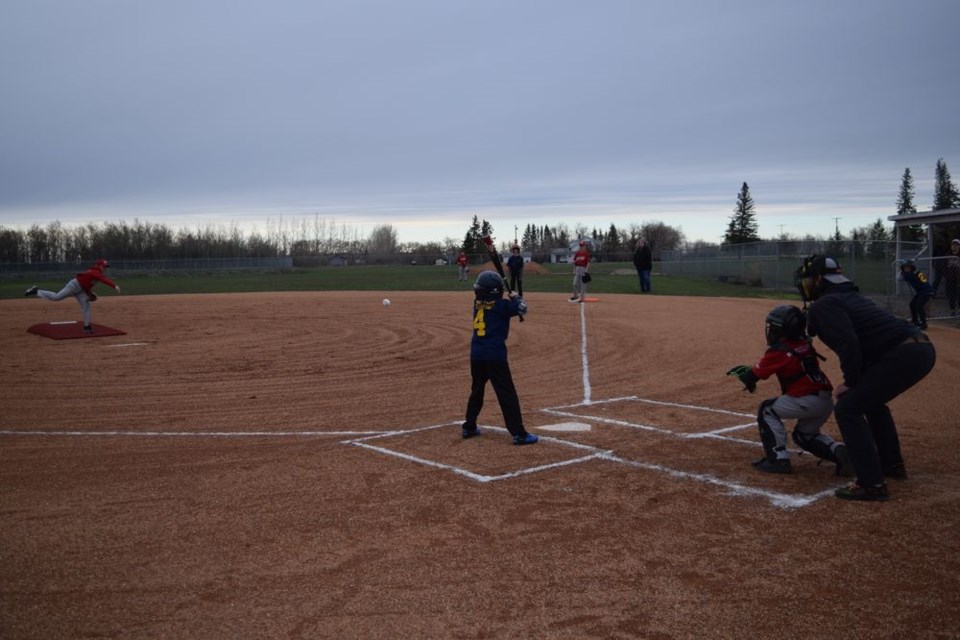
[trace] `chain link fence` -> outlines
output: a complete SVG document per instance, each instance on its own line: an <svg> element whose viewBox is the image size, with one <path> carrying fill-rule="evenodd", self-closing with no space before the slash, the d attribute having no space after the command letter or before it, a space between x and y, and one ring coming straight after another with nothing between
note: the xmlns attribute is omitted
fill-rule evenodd
<svg viewBox="0 0 960 640"><path fill-rule="evenodd" d="M925 256L925 244L917 242L875 241L870 242L803 240L748 243L735 245L714 245L689 249L665 251L661 254L660 270L663 275L691 277L762 288L785 293L797 293L793 277L804 257L814 254L833 255L843 266L844 274L856 283L861 292L885 306L895 313L909 317L908 303L913 294L909 286L898 279L900 261L914 259L918 269L926 273L931 281L939 285L937 295L930 301L928 315L931 319L956 317L956 311L949 308L949 301L937 277L942 271L942 259Z"/></svg>

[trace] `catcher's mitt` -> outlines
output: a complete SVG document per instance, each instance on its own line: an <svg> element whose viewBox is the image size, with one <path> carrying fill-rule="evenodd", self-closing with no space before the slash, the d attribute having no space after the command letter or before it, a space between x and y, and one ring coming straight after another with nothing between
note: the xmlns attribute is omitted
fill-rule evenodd
<svg viewBox="0 0 960 640"><path fill-rule="evenodd" d="M738 365L733 367L726 372L726 375L736 376L743 384L745 389L751 393L756 392L756 383L759 379L753 372L751 367L744 365Z"/></svg>
<svg viewBox="0 0 960 640"><path fill-rule="evenodd" d="M98 298L97 294L90 292L88 296L90 302L96 301Z"/></svg>

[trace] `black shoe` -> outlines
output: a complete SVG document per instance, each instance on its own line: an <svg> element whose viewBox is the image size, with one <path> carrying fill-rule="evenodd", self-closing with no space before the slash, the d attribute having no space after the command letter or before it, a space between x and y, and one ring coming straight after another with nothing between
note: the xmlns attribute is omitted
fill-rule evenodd
<svg viewBox="0 0 960 640"><path fill-rule="evenodd" d="M884 477L889 478L905 480L909 477L903 463L883 467L882 473Z"/></svg>
<svg viewBox="0 0 960 640"><path fill-rule="evenodd" d="M92 334L95 332L94 331L93 327L89 325L85 325L83 328L83 333L88 334Z"/></svg>
<svg viewBox="0 0 960 640"><path fill-rule="evenodd" d="M855 474L850 457L849 452L844 444L839 444L834 451L836 462L835 475L843 477L854 477Z"/></svg>
<svg viewBox="0 0 960 640"><path fill-rule="evenodd" d="M789 459L770 459L765 457L752 463L753 466L760 471L778 474L787 474L792 473L792 466Z"/></svg>
<svg viewBox="0 0 960 640"><path fill-rule="evenodd" d="M854 483L846 487L838 489L834 492L836 497L847 500L866 501L885 501L889 499L889 494L885 483L872 487L863 487L856 483Z"/></svg>
<svg viewBox="0 0 960 640"><path fill-rule="evenodd" d="M25 291L25 296L29 297L30 296L36 296L38 291L38 287L37 286L33 286Z"/></svg>
<svg viewBox="0 0 960 640"><path fill-rule="evenodd" d="M477 426L469 427L465 425L462 428L462 439L468 439L479 435L480 431Z"/></svg>

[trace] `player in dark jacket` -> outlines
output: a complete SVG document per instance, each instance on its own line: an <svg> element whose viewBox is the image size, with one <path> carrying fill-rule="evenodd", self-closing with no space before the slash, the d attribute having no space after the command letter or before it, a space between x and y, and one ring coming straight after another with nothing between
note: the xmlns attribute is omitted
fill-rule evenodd
<svg viewBox="0 0 960 640"><path fill-rule="evenodd" d="M889 495L884 477L907 478L895 422L887 404L926 376L933 368L936 358L934 346L926 335L905 320L897 318L860 294L854 283L844 276L838 262L833 257L814 255L805 259L795 274L795 281L806 304L811 302L807 311L807 329L810 336L819 338L838 355L844 380L835 390L836 401L834 414L856 474L857 482L835 492L836 497L852 500L887 500Z"/></svg>
<svg viewBox="0 0 960 640"><path fill-rule="evenodd" d="M120 287L113 281L104 275L103 270L110 266L106 259L97 259L95 264L87 270L78 274L66 284L64 288L58 292L54 292L40 289L35 285L26 291L26 296L35 296L54 301L58 301L70 296L74 296L81 308L84 325L83 329L84 333L90 334L94 332L91 322L91 315L90 302L96 300L96 296L91 289L98 281L115 289L119 295Z"/></svg>
<svg viewBox="0 0 960 640"><path fill-rule="evenodd" d="M645 240L641 238L637 243L636 249L632 259L639 278L642 293L647 293L651 291L652 252Z"/></svg>
<svg viewBox="0 0 960 640"><path fill-rule="evenodd" d="M521 299L523 295L522 285L524 265L524 259L520 253L520 247L515 245L511 249L511 255L508 259L506 265L509 270L510 276L510 290L516 292Z"/></svg>
<svg viewBox="0 0 960 640"><path fill-rule="evenodd" d="M928 281L926 274L918 269L912 260L905 260L900 267L901 279L909 285L914 293L909 304L913 324L923 330L927 329L926 305L933 295L934 289Z"/></svg>
<svg viewBox="0 0 960 640"><path fill-rule="evenodd" d="M795 443L818 458L834 463L836 475L853 476L849 455L843 444L837 442L827 434L821 433L821 428L833 411L832 385L819 366L819 357L805 333L805 317L799 308L789 305L781 305L770 311L766 318L765 329L768 349L754 366L740 365L729 370L727 375L737 375L751 393L756 391L756 382L776 375L781 389L781 395L762 401L758 409L758 425L765 456L752 464L759 470L771 473L790 473L792 469L787 443L787 431L784 420L797 419L792 436Z"/></svg>
<svg viewBox="0 0 960 640"><path fill-rule="evenodd" d="M523 317L528 309L522 298L514 294L504 300L505 285L500 275L491 271L484 271L478 277L474 285L475 299L473 307L473 331L471 343L471 368L472 386L462 430L463 439L470 438L479 434L477 419L483 406L486 383L490 381L496 394L507 429L513 438L514 445L534 444L539 438L524 429L520 406L508 362L506 342L510 327L510 319L515 316Z"/></svg>

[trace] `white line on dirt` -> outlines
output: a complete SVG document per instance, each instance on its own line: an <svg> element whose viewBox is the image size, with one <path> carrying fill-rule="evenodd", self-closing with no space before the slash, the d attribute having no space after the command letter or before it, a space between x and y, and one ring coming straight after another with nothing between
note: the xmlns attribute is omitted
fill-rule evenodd
<svg viewBox="0 0 960 640"><path fill-rule="evenodd" d="M585 405L591 404L591 389L589 377L589 368L587 352L587 338L585 308L588 306L584 303L579 304L580 309L581 327L581 348L584 396L583 403Z"/></svg>

